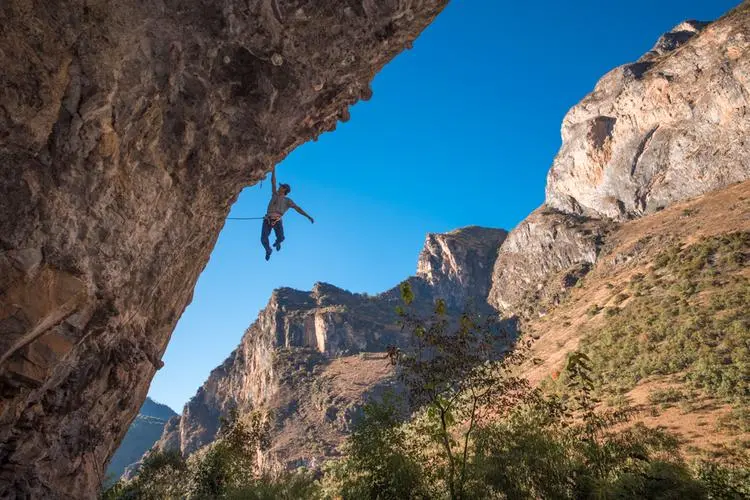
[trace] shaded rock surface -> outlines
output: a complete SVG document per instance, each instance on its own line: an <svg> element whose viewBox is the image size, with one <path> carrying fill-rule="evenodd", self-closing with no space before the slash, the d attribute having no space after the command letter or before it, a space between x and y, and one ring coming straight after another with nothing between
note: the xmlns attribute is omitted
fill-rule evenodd
<svg viewBox="0 0 750 500"><path fill-rule="evenodd" d="M0 498L94 498L107 462L138 412L175 324L187 304L233 201L243 187L254 183L297 146L349 119L348 106L371 96L369 84L376 72L417 37L441 10L447 0L377 3L238 0L196 1L10 0L0 3L0 160L4 170L0 180L0 396Z"/></svg>
<svg viewBox="0 0 750 500"><path fill-rule="evenodd" d="M554 304L562 292L574 285L589 270L596 260L608 228L614 225L605 221L567 214L543 206L535 211L511 231L504 243L500 248L491 278L493 286L487 300L498 309L524 315L539 311L546 305Z"/></svg>
<svg viewBox="0 0 750 500"><path fill-rule="evenodd" d="M372 297L347 291L325 283L317 283L309 293L286 288L275 290L268 304L244 335L239 346L222 365L213 370L208 379L186 405L180 418L169 423L158 445L161 450L178 449L185 455L214 440L219 424L219 418L234 407L243 411L272 409L274 417L273 444L267 459L284 467L313 466L338 453L337 448L349 431L363 400L395 386L386 352L388 345L404 346L408 340L397 321L396 307L402 303L398 287ZM419 276L408 278L416 297L412 307L419 313L431 313L436 298L450 294L449 313L456 313L488 294L491 264L506 234L504 230L470 227L443 234L429 234L419 258Z"/></svg>
<svg viewBox="0 0 750 500"><path fill-rule="evenodd" d="M750 148L746 142L750 128L750 8L746 2L733 12L712 24L690 21L681 24L661 38L653 49L638 61L615 69L600 80L592 93L571 109L564 120L562 128L563 144L548 175L546 203L565 212L622 220L653 212L678 201L697 196L746 179L750 176Z"/></svg>
<svg viewBox="0 0 750 500"><path fill-rule="evenodd" d="M106 477L115 480L123 474L127 467L139 461L145 452L149 450L160 438L168 421L177 415L171 408L147 398L112 458L107 469Z"/></svg>

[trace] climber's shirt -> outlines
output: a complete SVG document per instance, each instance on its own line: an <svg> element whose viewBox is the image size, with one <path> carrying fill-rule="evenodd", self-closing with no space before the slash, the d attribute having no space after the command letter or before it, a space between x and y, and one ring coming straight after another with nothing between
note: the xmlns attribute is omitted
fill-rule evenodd
<svg viewBox="0 0 750 500"><path fill-rule="evenodd" d="M278 193L273 195L269 203L266 216L275 219L281 218L288 209L296 206L294 202L289 198Z"/></svg>

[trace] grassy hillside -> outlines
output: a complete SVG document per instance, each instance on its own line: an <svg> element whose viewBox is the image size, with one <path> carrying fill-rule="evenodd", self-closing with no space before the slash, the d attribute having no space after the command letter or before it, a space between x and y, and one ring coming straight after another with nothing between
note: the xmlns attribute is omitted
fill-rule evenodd
<svg viewBox="0 0 750 500"><path fill-rule="evenodd" d="M529 376L536 382L544 380L549 387L560 372L567 353L577 349L589 355L601 400L614 408L631 402L641 409L638 418L647 424L664 426L681 437L685 449L696 454L722 455L746 448L750 442L750 216L750 183L746 182L620 226L609 237L595 269L559 305L543 317L528 322L525 328L538 338L533 350L537 365L529 368Z"/></svg>

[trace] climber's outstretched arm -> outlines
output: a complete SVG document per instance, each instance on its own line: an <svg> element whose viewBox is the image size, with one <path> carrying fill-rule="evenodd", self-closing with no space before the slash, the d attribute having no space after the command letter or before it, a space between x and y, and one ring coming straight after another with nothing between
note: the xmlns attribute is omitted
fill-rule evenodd
<svg viewBox="0 0 750 500"><path fill-rule="evenodd" d="M277 187L275 171L275 165L272 169L271 183L272 187L272 193L275 195L277 192Z"/></svg>
<svg viewBox="0 0 750 500"><path fill-rule="evenodd" d="M314 223L314 219L308 214L300 207L295 204L292 208L294 208L297 212L306 217L310 220L311 223Z"/></svg>

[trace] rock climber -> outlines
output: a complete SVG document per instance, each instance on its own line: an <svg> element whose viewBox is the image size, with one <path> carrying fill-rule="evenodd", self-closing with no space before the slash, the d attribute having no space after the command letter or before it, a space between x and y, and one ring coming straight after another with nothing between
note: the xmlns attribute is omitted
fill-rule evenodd
<svg viewBox="0 0 750 500"><path fill-rule="evenodd" d="M272 170L272 176L271 180L272 188L272 197L268 206L266 215L264 216L261 237L261 242L266 252L265 259L269 260L272 252L272 248L269 244L269 236L272 229L274 230L276 239L273 245L278 252L281 248L281 243L285 240L282 219L283 215L289 208L293 208L299 213L309 219L312 224L315 220L301 208L294 203L287 195L291 192L290 185L282 183L277 187L276 181L275 166Z"/></svg>

